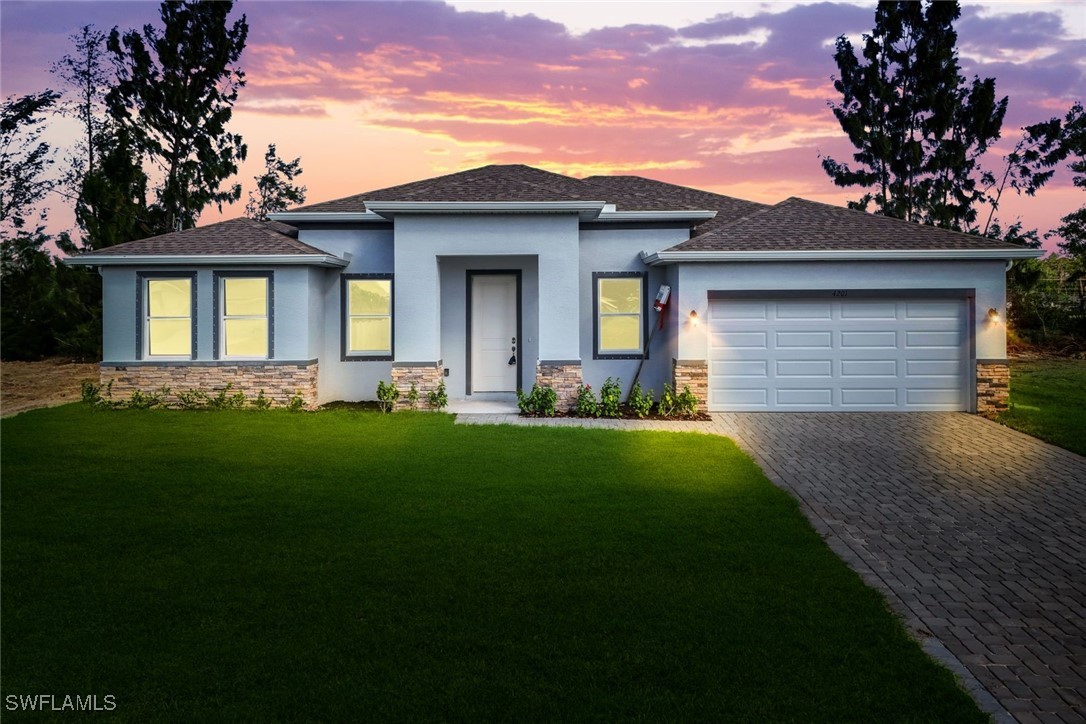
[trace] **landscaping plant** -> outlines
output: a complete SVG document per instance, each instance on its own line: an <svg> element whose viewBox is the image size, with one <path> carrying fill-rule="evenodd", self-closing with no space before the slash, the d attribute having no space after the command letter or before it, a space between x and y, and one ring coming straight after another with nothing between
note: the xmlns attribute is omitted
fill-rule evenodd
<svg viewBox="0 0 1086 724"><path fill-rule="evenodd" d="M654 391L650 389L647 393L643 392L639 381L634 384L627 401L628 406L635 416L642 419L649 414L653 405Z"/></svg>
<svg viewBox="0 0 1086 724"><path fill-rule="evenodd" d="M665 383L662 395L658 404L657 409L659 415L666 418L674 415L678 407L678 403L673 389L671 385Z"/></svg>
<svg viewBox="0 0 1086 724"><path fill-rule="evenodd" d="M406 396L407 401L412 410L418 409L417 408L420 395L415 382L412 382L409 390Z"/></svg>
<svg viewBox="0 0 1086 724"><path fill-rule="evenodd" d="M439 411L445 408L448 404L448 397L444 381L441 381L437 389L427 393L427 402L431 408Z"/></svg>
<svg viewBox="0 0 1086 724"><path fill-rule="evenodd" d="M534 384L530 392L526 396L521 389L517 391L518 407L522 414L546 417L552 417L556 414L557 394L551 387Z"/></svg>
<svg viewBox="0 0 1086 724"><path fill-rule="evenodd" d="M600 411L599 404L590 385L584 384L579 387L574 407L574 414L579 417L592 418L598 417Z"/></svg>
<svg viewBox="0 0 1086 724"><path fill-rule="evenodd" d="M688 385L684 385L683 392L678 395L676 399L677 408L680 415L687 417L696 417L698 410L699 399L693 394Z"/></svg>
<svg viewBox="0 0 1086 724"><path fill-rule="evenodd" d="M621 416L621 380L616 381L608 377L600 389L600 412L601 416L611 418L616 418Z"/></svg>
<svg viewBox="0 0 1086 724"><path fill-rule="evenodd" d="M396 401L400 395L399 390L391 383L386 384L383 380L379 382L376 393L379 407L383 412L387 413L391 412Z"/></svg>

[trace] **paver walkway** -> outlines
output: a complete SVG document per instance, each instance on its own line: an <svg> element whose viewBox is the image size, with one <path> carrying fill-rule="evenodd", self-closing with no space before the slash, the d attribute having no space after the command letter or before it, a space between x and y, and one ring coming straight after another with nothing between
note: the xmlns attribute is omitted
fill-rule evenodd
<svg viewBox="0 0 1086 724"><path fill-rule="evenodd" d="M931 652L959 672L980 704L999 720L1038 721L1086 722L1086 459L973 415L954 413L809 413L726 413L702 423L661 423L626 421L587 421L587 425L631 429L699 430L729 436L757 460L770 479L797 496L806 515L835 552L882 593ZM458 423L584 425L580 420L524 420L514 415L477 415L459 417Z"/></svg>

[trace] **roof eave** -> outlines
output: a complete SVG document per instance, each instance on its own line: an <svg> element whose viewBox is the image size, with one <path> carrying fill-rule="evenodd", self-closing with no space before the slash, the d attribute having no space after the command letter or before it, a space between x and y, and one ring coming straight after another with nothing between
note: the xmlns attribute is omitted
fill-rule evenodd
<svg viewBox="0 0 1086 724"><path fill-rule="evenodd" d="M603 201L544 201L540 202L512 201L472 202L400 201L365 200L367 209L389 220L400 214L577 214L581 220L595 220L600 216L607 203Z"/></svg>
<svg viewBox="0 0 1086 724"><path fill-rule="evenodd" d="M655 211L602 211L596 221L623 222L629 222L684 221L699 222L711 219L716 217L717 212L710 210L659 210Z"/></svg>
<svg viewBox="0 0 1086 724"><path fill-rule="evenodd" d="M150 254L104 255L87 254L63 259L63 263L72 266L102 267L107 266L187 266L288 265L299 265L338 268L343 268L350 264L348 260L329 254L254 254L236 255L214 254Z"/></svg>
<svg viewBox="0 0 1086 724"><path fill-rule="evenodd" d="M1010 260L1036 258L1044 255L1044 250L1038 249L1015 248L1011 249L929 249L907 250L893 249L798 250L788 251L745 250L723 251L671 251L641 252L642 261L648 266L658 266L681 263L734 262L772 261L776 262L797 261L895 261L980 260Z"/></svg>
<svg viewBox="0 0 1086 724"><path fill-rule="evenodd" d="M308 222L367 223L387 223L388 219L378 214L371 212L352 212L288 211L269 214L269 219L286 223Z"/></svg>

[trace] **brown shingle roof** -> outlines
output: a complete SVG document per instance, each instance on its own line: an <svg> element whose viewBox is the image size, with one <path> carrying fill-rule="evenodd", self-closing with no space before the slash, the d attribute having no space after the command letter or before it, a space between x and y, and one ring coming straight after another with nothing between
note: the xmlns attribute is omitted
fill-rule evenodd
<svg viewBox="0 0 1086 724"><path fill-rule="evenodd" d="M362 193L343 198L291 209L292 212L362 212L366 210L364 200L397 201L550 201L603 200L584 193L593 190L575 179L522 165L503 166L493 165Z"/></svg>
<svg viewBox="0 0 1086 724"><path fill-rule="evenodd" d="M672 247L669 251L795 251L838 250L1016 249L1015 245L982 237L792 197L772 207L765 207L749 215Z"/></svg>
<svg viewBox="0 0 1086 724"><path fill-rule="evenodd" d="M126 255L263 255L323 254L327 253L297 240L297 228L275 221L262 222L242 217L208 225L124 243L81 255L80 258L107 257Z"/></svg>

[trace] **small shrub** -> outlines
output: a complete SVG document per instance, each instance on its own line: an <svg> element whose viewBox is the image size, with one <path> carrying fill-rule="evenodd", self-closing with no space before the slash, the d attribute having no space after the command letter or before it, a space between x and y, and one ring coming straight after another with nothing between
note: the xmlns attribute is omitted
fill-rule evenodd
<svg viewBox="0 0 1086 724"><path fill-rule="evenodd" d="M406 395L406 399L411 409L413 410L417 409L420 396L415 382L412 382L409 390Z"/></svg>
<svg viewBox="0 0 1086 724"><path fill-rule="evenodd" d="M253 407L259 410L266 410L270 408L272 404L271 400L265 396L264 390L262 388L258 393L257 397L253 399L251 403Z"/></svg>
<svg viewBox="0 0 1086 724"><path fill-rule="evenodd" d="M146 393L138 389L132 391L131 398L123 404L129 409L152 409L161 405L163 401L163 396L160 391ZM163 389L168 391L168 387Z"/></svg>
<svg viewBox="0 0 1086 724"><path fill-rule="evenodd" d="M388 413L391 412L396 401L400 396L399 390L391 383L386 384L383 380L379 382L377 389L377 396L378 404L382 412Z"/></svg>
<svg viewBox="0 0 1086 724"><path fill-rule="evenodd" d="M658 414L665 418L673 416L677 412L678 403L671 384L665 384L664 389L657 407Z"/></svg>
<svg viewBox="0 0 1086 724"><path fill-rule="evenodd" d="M629 397L627 403L631 411L639 418L645 418L649 413L653 405L654 391L650 389L647 393L643 393L639 381L634 384Z"/></svg>
<svg viewBox="0 0 1086 724"><path fill-rule="evenodd" d="M594 418L599 416L600 406L590 385L580 385L574 407L574 413L579 417Z"/></svg>
<svg viewBox="0 0 1086 724"><path fill-rule="evenodd" d="M691 391L688 385L685 385L683 392L676 397L678 413L685 417L693 417L697 415L699 399Z"/></svg>
<svg viewBox="0 0 1086 724"><path fill-rule="evenodd" d="M102 386L89 380L85 380L81 382L81 401L92 406L98 406L102 401L101 392Z"/></svg>
<svg viewBox="0 0 1086 724"><path fill-rule="evenodd" d="M296 391L296 394L290 398L287 408L291 412L303 412L305 409L305 401Z"/></svg>
<svg viewBox="0 0 1086 724"><path fill-rule="evenodd" d="M552 388L535 384L529 394L525 395L522 390L518 390L517 394L519 410L523 413L529 415L548 417L553 417L556 412L557 394Z"/></svg>
<svg viewBox="0 0 1086 724"><path fill-rule="evenodd" d="M613 418L620 417L621 413L621 381L608 377L600 389L600 414L604 417Z"/></svg>
<svg viewBox="0 0 1086 724"><path fill-rule="evenodd" d="M209 397L204 391L197 389L191 389L187 391L179 391L176 395L176 406L180 409L189 410L206 408L209 403Z"/></svg>
<svg viewBox="0 0 1086 724"><path fill-rule="evenodd" d="M444 381L441 381L437 389L427 393L427 402L431 408L440 411L448 405L448 397Z"/></svg>
<svg viewBox="0 0 1086 724"><path fill-rule="evenodd" d="M246 397L243 392L239 391L234 394L229 394L234 384L229 382L214 396L209 398L208 405L211 409L219 410L236 409L240 409L244 407Z"/></svg>

